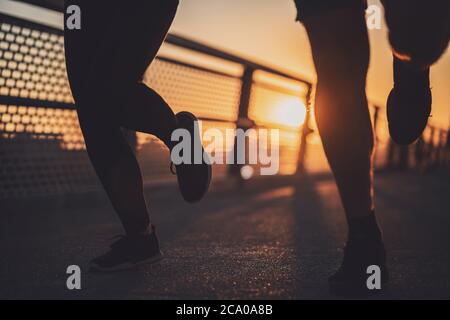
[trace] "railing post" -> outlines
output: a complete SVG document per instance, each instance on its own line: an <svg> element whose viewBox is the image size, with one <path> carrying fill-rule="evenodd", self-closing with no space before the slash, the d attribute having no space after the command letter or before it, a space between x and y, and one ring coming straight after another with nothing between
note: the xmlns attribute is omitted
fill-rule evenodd
<svg viewBox="0 0 450 320"><path fill-rule="evenodd" d="M447 133L446 131L442 129L440 132L439 150L438 157L438 165L443 166L445 163L445 153L446 143Z"/></svg>
<svg viewBox="0 0 450 320"><path fill-rule="evenodd" d="M252 86L253 84L253 75L255 70L252 68L247 67L244 71L242 78L241 92L240 99L238 119L239 122L239 119L248 119L248 114L250 102Z"/></svg>
<svg viewBox="0 0 450 320"><path fill-rule="evenodd" d="M398 146L399 154L399 160L398 167L396 167L400 170L405 170L409 168L410 162L410 147L408 146Z"/></svg>
<svg viewBox="0 0 450 320"><path fill-rule="evenodd" d="M251 94L253 83L253 77L255 70L251 67L246 67L243 74L242 79L238 117L236 123L236 129L241 129L246 130L251 128L255 125L249 118L249 113L248 115L250 104ZM239 182L243 182L241 175L241 169L242 165L237 163L238 157L238 148L241 146L238 146L237 136L235 136L234 151L234 159L233 164L229 166L229 174L234 177L238 179Z"/></svg>
<svg viewBox="0 0 450 320"><path fill-rule="evenodd" d="M445 164L447 167L450 163L450 130L446 132L446 136L445 153Z"/></svg>
<svg viewBox="0 0 450 320"><path fill-rule="evenodd" d="M436 129L435 127L430 127L430 137L428 143L428 157L427 161L428 167L429 167L433 168L435 164L435 146L434 141L435 137Z"/></svg>
<svg viewBox="0 0 450 320"><path fill-rule="evenodd" d="M443 130L442 153L442 158L441 162L443 167L445 167L447 163L446 161L447 159L447 154L448 148L447 150L448 142L448 132L445 130Z"/></svg>

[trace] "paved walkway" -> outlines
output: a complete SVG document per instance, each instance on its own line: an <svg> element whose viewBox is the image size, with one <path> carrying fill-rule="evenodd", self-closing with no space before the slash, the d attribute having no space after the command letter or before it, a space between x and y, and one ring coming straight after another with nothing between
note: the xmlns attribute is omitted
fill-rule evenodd
<svg viewBox="0 0 450 320"><path fill-rule="evenodd" d="M166 189L154 193L148 201L153 204L154 221L157 225L166 259L158 265L140 267L138 270L106 275L82 273L82 291L67 291L65 270L68 265L77 264L84 268L90 258L102 252L108 244L107 238L121 232L113 213L108 206L97 206L84 209L69 203L54 204L51 210L29 210L25 213L2 212L0 218L0 298L136 298L140 299L177 298L201 299L208 298L286 298L291 299L334 298L328 294L326 279L339 263L346 230L335 187L330 179L305 178L296 186L281 186L270 188L246 188L241 191L213 191L202 203L193 206L184 204L176 192ZM379 175L376 180L378 213L384 230L390 258L392 282L384 298L450 298L450 173L439 172L423 176L413 173L395 173Z"/></svg>

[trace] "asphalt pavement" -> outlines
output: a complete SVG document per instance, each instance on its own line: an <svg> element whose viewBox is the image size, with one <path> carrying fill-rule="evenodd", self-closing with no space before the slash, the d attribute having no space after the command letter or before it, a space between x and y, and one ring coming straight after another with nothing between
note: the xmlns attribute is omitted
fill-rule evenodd
<svg viewBox="0 0 450 320"><path fill-rule="evenodd" d="M165 257L162 262L115 274L90 274L86 267L89 260L104 251L111 242L109 238L122 232L114 213L103 197L101 201L69 200L50 200L44 205L29 206L18 201L16 206L6 208L0 215L0 298L51 299L335 299L329 294L326 279L339 265L346 232L344 216L333 180L329 178L303 177L294 184L289 183L225 188L215 188L201 203L194 205L185 204L174 188L153 188L148 197L153 221L157 226ZM402 299L417 299L450 298L450 173L441 171L423 175L413 172L384 173L376 176L377 210L387 246L392 279L384 294L377 298ZM70 291L66 286L66 268L70 265L79 265L82 270L82 289Z"/></svg>

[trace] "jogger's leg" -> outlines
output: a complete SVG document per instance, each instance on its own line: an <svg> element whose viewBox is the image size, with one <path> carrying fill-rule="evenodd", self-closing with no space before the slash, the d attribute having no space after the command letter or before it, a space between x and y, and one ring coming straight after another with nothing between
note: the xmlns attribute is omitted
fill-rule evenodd
<svg viewBox="0 0 450 320"><path fill-rule="evenodd" d="M118 123L122 126L132 130L153 134L162 140L166 145L170 146L170 137L176 126L175 116L170 107L159 94L142 83L142 78L148 67L154 59L164 40L176 14L178 0L160 0L140 3L134 7L127 4L122 5L117 19L121 19L122 23L117 26L113 26L113 31L106 34L104 45L100 46L95 63L90 71L89 81L85 85L85 92L89 92L89 101L97 99L98 103L105 104L110 108L114 109L114 114Z"/></svg>
<svg viewBox="0 0 450 320"><path fill-rule="evenodd" d="M158 93L142 84L142 77L149 65L154 59L167 34L176 12L178 0L159 0L132 4L117 2L112 5L102 5L101 0L97 3L84 0L70 0L65 5L74 4L79 5L82 11L82 30L66 30L65 38L68 73L74 97L77 103L84 97L84 105L89 104L95 109L102 108L108 111L108 117L113 118L122 126L132 130L153 134L162 140L166 145L170 144L170 136L176 125L175 115L170 107ZM117 24L118 19L121 23Z"/></svg>
<svg viewBox="0 0 450 320"><path fill-rule="evenodd" d="M175 130L177 125L175 115L170 107L164 99L155 91L142 83L136 83L127 90L127 95L121 98L123 102L120 107L121 112L119 113L120 125L128 129L154 135L162 141L170 149L172 148L171 133Z"/></svg>
<svg viewBox="0 0 450 320"><path fill-rule="evenodd" d="M315 104L316 119L326 154L335 178L346 214L349 232L342 265L335 274L329 278L330 289L337 294L367 292L366 282L367 278L366 269L373 264L380 267L382 284L388 280L385 251L380 230L378 226L373 208L372 154L374 141L365 89L369 60L369 44L363 7L332 10L306 19L304 21L311 43L318 79Z"/></svg>
<svg viewBox="0 0 450 320"><path fill-rule="evenodd" d="M162 11L151 11L144 17L145 10L139 10L139 6L133 9L141 14L130 14L112 6L101 6L88 1L73 1L82 8L83 17L81 30L66 31L66 59L71 87L78 109L80 124L84 135L88 153L95 169L113 205L121 220L128 235L144 232L150 223L143 193L142 177L135 157L126 142L120 130L121 120L133 121L131 128L135 128L158 136L166 142L174 127L175 117L167 104L155 93L139 83L143 73L154 57L165 36L176 10L176 6L161 5ZM114 16L118 11L130 19L117 26L111 26L115 21ZM152 2L147 2L145 6L151 6Z"/></svg>
<svg viewBox="0 0 450 320"><path fill-rule="evenodd" d="M450 2L446 0L432 0L428 1L416 0L383 0L386 14L386 19L389 29L389 37L394 56L394 88L390 92L387 104L387 112L390 134L393 140L399 144L404 145L411 144L421 136L427 124L432 107L432 95L429 76L430 68L442 55L447 47L450 33Z"/></svg>
<svg viewBox="0 0 450 320"><path fill-rule="evenodd" d="M135 156L124 136L119 126L105 121L106 114L99 114L92 110L85 110L81 107L78 113L80 124L83 134L88 154L92 164L107 194L125 229L126 234L130 236L140 234L147 231L150 223L148 212L144 196L142 178L139 166Z"/></svg>
<svg viewBox="0 0 450 320"><path fill-rule="evenodd" d="M98 99L99 103L106 103L100 99L107 99L106 105L111 106L115 113L115 118L120 125L131 129L156 135L171 149L173 145L170 139L173 131L178 127L188 130L194 139L200 138L194 129L196 119L195 115L186 112L180 113L175 116L168 104L154 91L141 83L141 78L148 66L154 58L168 31L176 12L178 0L156 0L143 3L140 7L134 8L124 7L120 17L124 22L107 43L112 47L106 46L103 50L105 56L112 51L112 62L106 65L100 61L95 67L95 73L90 79L100 76L111 80L103 81L99 79L93 82L93 86L87 86L94 89L91 96ZM209 187L212 174L211 166L205 160L200 164L178 164L175 169L181 194L187 202L197 202L203 198ZM202 153L202 159L206 159L207 155Z"/></svg>
<svg viewBox="0 0 450 320"><path fill-rule="evenodd" d="M373 147L373 135L365 90L367 73L369 61L369 44L364 15L364 10L350 9L343 9L328 12L321 15L309 18L304 22L311 43L318 79L315 106L316 119L326 154L337 183L348 220L367 217L373 213L372 151Z"/></svg>

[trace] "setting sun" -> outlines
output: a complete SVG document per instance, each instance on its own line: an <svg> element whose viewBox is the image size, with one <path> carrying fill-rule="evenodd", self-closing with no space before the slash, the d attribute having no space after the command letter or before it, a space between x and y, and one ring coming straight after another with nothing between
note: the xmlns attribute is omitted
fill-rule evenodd
<svg viewBox="0 0 450 320"><path fill-rule="evenodd" d="M278 105L274 106L271 111L271 115L274 122L283 125L291 127L300 127L304 123L306 116L306 108L304 102L299 98L292 97L281 101Z"/></svg>

